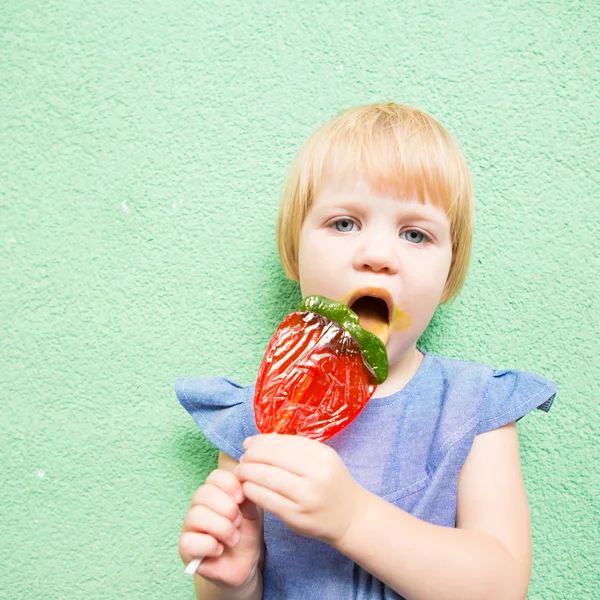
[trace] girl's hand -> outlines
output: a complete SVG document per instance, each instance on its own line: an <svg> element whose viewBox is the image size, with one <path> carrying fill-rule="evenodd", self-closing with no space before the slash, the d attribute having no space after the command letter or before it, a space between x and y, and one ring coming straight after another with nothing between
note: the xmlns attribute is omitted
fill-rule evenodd
<svg viewBox="0 0 600 600"><path fill-rule="evenodd" d="M193 497L190 508L185 517L179 543L179 553L185 564L196 558L204 558L196 572L203 577L220 586L239 588L253 577L258 567L262 541L262 517L256 505L245 498L240 483L233 473L225 470L217 469L210 473L204 485L197 490Z"/></svg>
<svg viewBox="0 0 600 600"><path fill-rule="evenodd" d="M235 472L241 482L244 495L257 505L278 517L290 528L303 536L317 539L336 547L343 538L355 518L359 518L369 500L369 493L353 479L338 454L331 448L322 443L301 436L270 434L248 437L244 442L245 451Z"/></svg>

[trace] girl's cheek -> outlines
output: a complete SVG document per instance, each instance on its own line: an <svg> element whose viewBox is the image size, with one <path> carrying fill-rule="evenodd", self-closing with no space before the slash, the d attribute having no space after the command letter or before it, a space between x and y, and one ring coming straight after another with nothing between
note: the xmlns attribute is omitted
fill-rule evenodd
<svg viewBox="0 0 600 600"><path fill-rule="evenodd" d="M436 290L432 290L431 293L424 293L411 297L410 305L406 307L406 311L411 319L411 329L414 331L424 331L432 317L437 307L438 303L439 294Z"/></svg>

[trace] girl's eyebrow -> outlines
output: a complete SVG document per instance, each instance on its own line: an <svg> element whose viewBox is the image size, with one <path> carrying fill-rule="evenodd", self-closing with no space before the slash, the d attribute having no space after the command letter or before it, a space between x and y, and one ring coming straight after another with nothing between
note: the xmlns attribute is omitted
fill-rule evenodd
<svg viewBox="0 0 600 600"><path fill-rule="evenodd" d="M442 226L446 225L446 214L435 206L418 203L399 200L399 205L403 206L399 216L403 219L427 221L426 222ZM362 212L369 209L361 199L338 196L332 203L321 208L325 214L335 213L347 209Z"/></svg>
<svg viewBox="0 0 600 600"><path fill-rule="evenodd" d="M437 210L427 210L426 208L420 209L411 207L409 210L403 211L402 215L404 218L421 220L441 225L445 224L445 212L443 215Z"/></svg>

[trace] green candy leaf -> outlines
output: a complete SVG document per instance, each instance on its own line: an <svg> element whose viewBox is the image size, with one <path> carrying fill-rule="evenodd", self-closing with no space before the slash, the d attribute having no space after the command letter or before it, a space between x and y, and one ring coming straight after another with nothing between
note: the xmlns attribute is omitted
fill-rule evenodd
<svg viewBox="0 0 600 600"><path fill-rule="evenodd" d="M329 318L335 321L349 333L359 344L365 359L377 378L380 385L387 379L389 366L387 352L384 344L376 335L364 329L360 324L357 314L344 304L329 299L319 295L312 295L304 298L300 305L299 310L313 312Z"/></svg>

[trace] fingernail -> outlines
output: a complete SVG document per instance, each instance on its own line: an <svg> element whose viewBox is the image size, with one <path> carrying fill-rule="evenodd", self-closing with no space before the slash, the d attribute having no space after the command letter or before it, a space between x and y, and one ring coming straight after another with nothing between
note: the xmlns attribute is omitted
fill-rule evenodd
<svg viewBox="0 0 600 600"><path fill-rule="evenodd" d="M244 498L244 496L241 490L238 490L235 495L234 497L236 502L239 504L243 502Z"/></svg>
<svg viewBox="0 0 600 600"><path fill-rule="evenodd" d="M222 544L218 544L217 549L218 556L219 555L221 555L224 551L224 546Z"/></svg>
<svg viewBox="0 0 600 600"><path fill-rule="evenodd" d="M241 535L239 531L236 531L234 535L233 534L232 542L234 546L238 544L241 538Z"/></svg>
<svg viewBox="0 0 600 600"><path fill-rule="evenodd" d="M243 517L241 513L240 512L236 518L233 523L233 524L236 528L241 524Z"/></svg>

